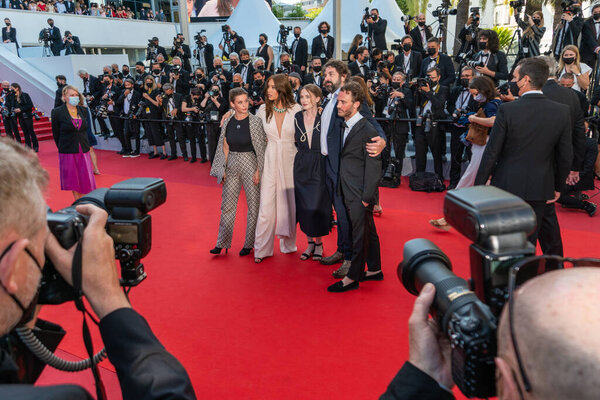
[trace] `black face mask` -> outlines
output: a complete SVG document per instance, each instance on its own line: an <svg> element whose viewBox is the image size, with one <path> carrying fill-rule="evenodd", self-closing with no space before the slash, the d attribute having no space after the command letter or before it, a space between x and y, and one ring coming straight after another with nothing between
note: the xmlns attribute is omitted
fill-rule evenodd
<svg viewBox="0 0 600 400"><path fill-rule="evenodd" d="M40 272L40 279L39 279L36 292L29 305L26 308L17 297L13 294L8 292L4 286L0 283L6 292L14 301L22 311L22 315L20 319L14 327L20 327L30 322L33 318L36 306L40 288L41 284L42 268L37 260L28 248L24 248L25 252L30 256L35 263ZM0 260L7 254L15 243L16 242L12 242L4 251L0 256Z"/></svg>
<svg viewBox="0 0 600 400"><path fill-rule="evenodd" d="M322 67L320 66L313 66L312 68L315 73L319 73L321 71Z"/></svg>
<svg viewBox="0 0 600 400"><path fill-rule="evenodd" d="M136 73L140 75L144 73L146 71L143 69L136 69Z"/></svg>
<svg viewBox="0 0 600 400"><path fill-rule="evenodd" d="M52 27L54 26L54 23L49 23L49 26Z"/></svg>
<svg viewBox="0 0 600 400"><path fill-rule="evenodd" d="M6 23L6 25L8 28L11 24L12 23Z"/></svg>
<svg viewBox="0 0 600 400"><path fill-rule="evenodd" d="M242 82L233 82L233 87L240 87L242 86Z"/></svg>
<svg viewBox="0 0 600 400"><path fill-rule="evenodd" d="M418 25L421 27L425 26L425 21L420 21L419 20Z"/></svg>
<svg viewBox="0 0 600 400"><path fill-rule="evenodd" d="M437 49L433 48L427 48L427 52L429 56L433 56L437 51Z"/></svg>
<svg viewBox="0 0 600 400"><path fill-rule="evenodd" d="M398 82L392 82L391 84L392 88L396 89L400 88L400 83Z"/></svg>
<svg viewBox="0 0 600 400"><path fill-rule="evenodd" d="M203 79L204 75L203 77L203 74L196 74L197 79Z"/></svg>
<svg viewBox="0 0 600 400"><path fill-rule="evenodd" d="M123 70L123 75L128 75L130 71L127 69L128 70Z"/></svg>
<svg viewBox="0 0 600 400"><path fill-rule="evenodd" d="M148 88L152 88L153 84L151 83L146 83L146 87Z"/></svg>
<svg viewBox="0 0 600 400"><path fill-rule="evenodd" d="M363 59L363 61L365 64L368 60L369 62L369 56L365 56Z"/></svg>
<svg viewBox="0 0 600 400"><path fill-rule="evenodd" d="M600 13L595 13L597 14L593 14L593 18L595 21L599 21L600 19Z"/></svg>
<svg viewBox="0 0 600 400"><path fill-rule="evenodd" d="M328 30L326 29L322 29L321 28L320 33L324 35L328 33Z"/></svg>
<svg viewBox="0 0 600 400"><path fill-rule="evenodd" d="M534 18L533 21L535 25L539 25L541 22L541 20L536 18ZM600 20L600 15L598 15L598 16Z"/></svg>
<svg viewBox="0 0 600 400"><path fill-rule="evenodd" d="M155 69L151 72L154 72L152 73L156 75L160 74L161 70L159 69Z"/></svg>
<svg viewBox="0 0 600 400"><path fill-rule="evenodd" d="M260 39L259 42L259 43L261 46L266 42L262 39Z"/></svg>
<svg viewBox="0 0 600 400"><path fill-rule="evenodd" d="M230 62L232 67L236 67L238 65L238 61L234 60L233 60Z"/></svg>
<svg viewBox="0 0 600 400"><path fill-rule="evenodd" d="M264 71L265 67L264 65L261 65L257 66L257 69L262 71L263 69Z"/></svg>
<svg viewBox="0 0 600 400"><path fill-rule="evenodd" d="M478 44L479 49L481 50L485 50L487 47L487 42L480 41Z"/></svg>
<svg viewBox="0 0 600 400"><path fill-rule="evenodd" d="M300 33L294 33L294 37L297 38L299 38L300 37Z"/></svg>
<svg viewBox="0 0 600 400"><path fill-rule="evenodd" d="M466 89L467 88L468 88L470 81L470 80L465 78L461 78L460 83L462 87Z"/></svg>
<svg viewBox="0 0 600 400"><path fill-rule="evenodd" d="M563 57L562 59L565 64L569 65L574 63L575 61L575 57Z"/></svg>
<svg viewBox="0 0 600 400"><path fill-rule="evenodd" d="M287 61L282 62L282 66L285 68L288 68L290 66L290 62L289 60Z"/></svg>
<svg viewBox="0 0 600 400"><path fill-rule="evenodd" d="M259 86L262 86L263 82L263 80L259 79L260 80L255 80L254 83Z"/></svg>
<svg viewBox="0 0 600 400"><path fill-rule="evenodd" d="M245 65L246 65L248 64L250 60L248 59L244 59L246 60L241 60L241 63Z"/></svg>
<svg viewBox="0 0 600 400"><path fill-rule="evenodd" d="M406 43L404 44L403 45L403 50L406 52L410 51L412 47L411 44Z"/></svg>

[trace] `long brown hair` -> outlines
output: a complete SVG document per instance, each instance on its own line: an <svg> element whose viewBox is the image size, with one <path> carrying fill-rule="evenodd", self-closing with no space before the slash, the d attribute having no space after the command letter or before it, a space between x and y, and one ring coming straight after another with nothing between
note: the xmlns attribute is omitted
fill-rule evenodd
<svg viewBox="0 0 600 400"><path fill-rule="evenodd" d="M265 98L266 117L267 123L271 119L276 101L281 99L282 107L287 109L292 107L295 103L294 97L292 91L291 85L289 82L288 77L284 74L277 74L269 77L266 82L265 87L265 94L268 89L269 83L272 80L274 84L274 87L278 94L277 100L273 101L269 100L268 95Z"/></svg>
<svg viewBox="0 0 600 400"><path fill-rule="evenodd" d="M368 88L363 78L359 76L352 76L346 81L349 82L353 82L358 83L361 87L365 95L365 99L369 107L373 106L374 102L370 95Z"/></svg>
<svg viewBox="0 0 600 400"><path fill-rule="evenodd" d="M538 29L544 26L544 21L543 12L541 11L535 11L532 15L532 17L538 15L536 16L540 17L541 22L540 23L537 27L538 27ZM524 36L533 37L535 34L532 28L532 26L529 26L523 33Z"/></svg>

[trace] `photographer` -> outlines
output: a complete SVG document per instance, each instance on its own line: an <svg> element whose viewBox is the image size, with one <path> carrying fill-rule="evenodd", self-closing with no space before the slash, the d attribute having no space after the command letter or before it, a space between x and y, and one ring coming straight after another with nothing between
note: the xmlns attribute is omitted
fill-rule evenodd
<svg viewBox="0 0 600 400"><path fill-rule="evenodd" d="M562 75L559 81L559 85L563 87L571 89L579 97L580 107L583 113L583 117L586 118L589 116L590 108L590 103L598 107L600 100L600 88L596 88L589 102L585 94L580 91L572 89L574 84L575 80L575 76L571 73L567 73Z"/></svg>
<svg viewBox="0 0 600 400"><path fill-rule="evenodd" d="M106 212L92 205L79 205L76 211L90 217L83 234L82 253L82 285L83 293L100 322L99 328L109 359L117 370L123 399L158 399L172 396L182 399L195 399L194 391L186 371L174 357L167 352L152 332L144 318L133 310L120 285L115 264L115 253L113 241L106 231L107 216ZM43 267L47 256L60 274L68 283L72 283L72 264L74 249L64 250L53 235L49 235L46 220L47 207L44 197L48 181L48 174L34 157L22 147L7 140L0 140L0 180L4 183L0 188L0 196L3 200L0 204L0 255L0 272L2 276L0 295L0 309L2 313L0 320L0 335L8 334L25 317L26 312L34 309ZM89 393L80 386L72 385L40 386L26 385L0 385L0 397L18 399L91 399ZM5 352L3 359L6 366L13 363Z"/></svg>
<svg viewBox="0 0 600 400"><path fill-rule="evenodd" d="M383 61L383 52L381 49L375 48L371 51L370 64L370 70L374 72L379 70L380 68L380 62Z"/></svg>
<svg viewBox="0 0 600 400"><path fill-rule="evenodd" d="M2 81L2 90L0 96L0 108L2 112L2 121L5 128L6 136L15 140L19 143L21 143L21 139L17 123L17 119L10 105L14 102L14 91L10 87L10 83L7 81Z"/></svg>
<svg viewBox="0 0 600 400"><path fill-rule="evenodd" d="M122 111L121 115L125 118L123 121L123 131L124 135L123 150L123 157L131 158L140 157L140 122L138 118L144 110L139 110L139 109L142 98L141 92L134 89L134 81L128 78L124 82L124 89L115 102L116 106ZM131 143L131 138L134 138L136 143L135 147L135 151L132 150Z"/></svg>
<svg viewBox="0 0 600 400"><path fill-rule="evenodd" d="M598 40L600 31L600 3L595 3L592 7L592 13L591 18L588 18L583 24L581 36L581 41L580 50L582 63L583 62L593 67L595 64L597 59L597 55L600 51L600 44Z"/></svg>
<svg viewBox="0 0 600 400"><path fill-rule="evenodd" d="M240 52L240 64L235 68L234 72L238 73L242 76L242 81L246 90L248 89L251 83L254 69L252 64L250 60L250 55L249 50L245 49Z"/></svg>
<svg viewBox="0 0 600 400"><path fill-rule="evenodd" d="M348 65L350 71L352 76L360 75L366 80L370 78L371 74L370 69L368 65L369 57L369 51L366 47L362 46L357 49L356 54L356 60Z"/></svg>
<svg viewBox="0 0 600 400"><path fill-rule="evenodd" d="M186 96L182 102L182 111L185 115L183 125L183 130L190 143L191 153L191 159L190 163L195 163L197 160L197 151L196 142L200 148L201 162L206 164L207 160L206 134L205 125L197 123L185 123L191 121L199 121L201 112L200 105L203 92L199 88L194 88L190 90L190 95Z"/></svg>
<svg viewBox="0 0 600 400"><path fill-rule="evenodd" d="M94 76L89 74L86 69L78 69L78 75L82 80L84 89L82 94L85 98L88 106L92 112L92 125L95 131L95 121L97 120L100 127L101 133L107 139L109 135L109 130L104 119L105 118L97 118L95 111L100 102L100 98L102 94L102 84L101 80Z"/></svg>
<svg viewBox="0 0 600 400"><path fill-rule="evenodd" d="M218 45L219 49L223 51L223 56L228 58L230 52L234 52L238 54L243 50L246 49L244 37L238 35L237 32L233 31L229 25L222 25L222 31L228 34L228 38L230 38L230 42L224 46L222 42ZM225 48L228 47L228 49Z"/></svg>
<svg viewBox="0 0 600 400"><path fill-rule="evenodd" d="M162 160L167 158L166 151L163 138L164 132L161 122L153 121L146 121L149 119L162 119L162 108L157 99L160 95L160 90L156 84L156 82L152 76L149 75L144 78L144 89L142 94L144 110L142 116L143 116L142 123L143 128L148 140L148 144L153 147L153 151L149 155L149 159L159 158ZM162 154L159 154L158 147L162 147Z"/></svg>
<svg viewBox="0 0 600 400"><path fill-rule="evenodd" d="M304 75L303 85L310 84L315 84L323 90L323 79L322 62L320 58L312 58L310 68L310 72Z"/></svg>
<svg viewBox="0 0 600 400"><path fill-rule="evenodd" d="M146 52L146 60L154 62L160 53L163 57L163 61L168 58L165 48L159 45L159 39L156 37L151 38L153 39L148 40L148 46Z"/></svg>
<svg viewBox="0 0 600 400"><path fill-rule="evenodd" d="M436 68L440 71L441 75L440 85L445 86L449 88L452 84L455 78L455 72L453 63L451 59L448 55L439 52L440 47L440 43L438 38L433 37L427 40L427 52L428 56L423 59L421 66L421 72L420 77L424 78L428 75L428 71L432 68Z"/></svg>
<svg viewBox="0 0 600 400"><path fill-rule="evenodd" d="M63 40L63 49L65 49L65 55L76 54L85 54L81 47L79 38L77 36L73 36L70 31L65 31L65 36Z"/></svg>
<svg viewBox="0 0 600 400"><path fill-rule="evenodd" d="M251 88L249 92L249 100L251 107L251 112L255 113L262 104L264 104L265 96L265 84L266 80L265 76L265 72L261 70L255 70L253 74L253 78Z"/></svg>
<svg viewBox="0 0 600 400"><path fill-rule="evenodd" d="M169 74L169 82L173 87L175 92L180 94L184 96L189 93L189 76L185 76L188 75L184 73L187 72L179 67L174 67Z"/></svg>
<svg viewBox="0 0 600 400"><path fill-rule="evenodd" d="M308 59L308 43L306 39L301 37L301 28L297 25L294 29L294 39L291 45L290 50L292 58L292 63L299 66L302 74L304 74L306 71Z"/></svg>
<svg viewBox="0 0 600 400"><path fill-rule="evenodd" d="M191 89L196 88L200 89L203 93L205 90L209 83L208 84L208 79L205 74L203 69L201 67L197 67L193 75L190 80L189 85Z"/></svg>
<svg viewBox="0 0 600 400"><path fill-rule="evenodd" d="M2 28L2 42L5 43L15 43L17 48L18 49L17 34L16 28L12 27L12 24L9 18L4 18L4 22L6 26Z"/></svg>
<svg viewBox="0 0 600 400"><path fill-rule="evenodd" d="M18 122L22 130L26 146L32 149L37 153L39 149L37 137L34 131L33 122L33 113L35 112L33 103L28 93L22 92L21 86L16 83L12 83L10 86L14 96L10 96L7 106L15 114L15 118Z"/></svg>
<svg viewBox="0 0 600 400"><path fill-rule="evenodd" d="M63 103L62 97L63 97L62 91L64 87L65 87L67 83L67 78L63 75L57 75L55 78L57 85L57 89L55 92L54 108L56 108L62 105Z"/></svg>
<svg viewBox="0 0 600 400"><path fill-rule="evenodd" d="M124 120L118 117L121 115L121 108L115 104L115 102L121 94L121 89L115 84L113 75L108 74L103 77L103 87L101 95L100 93L101 104L105 104L108 115L108 118L114 134L122 145L122 147L118 154L123 156L126 147L123 126ZM103 118L101 115L97 115L98 119Z"/></svg>
<svg viewBox="0 0 600 400"><path fill-rule="evenodd" d="M49 28L49 42L50 48L54 56L60 56L60 52L63 46L61 38L60 29L54 26L54 21L50 17L47 21ZM41 32L40 35L41 37Z"/></svg>
<svg viewBox="0 0 600 400"><path fill-rule="evenodd" d="M577 46L578 42L583 26L583 18L579 15L581 10L580 4L575 2L575 0L565 0L562 4L567 6L563 8L563 13L560 21L557 25L554 32L552 47L552 53L557 60L559 60L564 48L569 45L573 45Z"/></svg>
<svg viewBox="0 0 600 400"><path fill-rule="evenodd" d="M522 38L523 58L538 56L541 54L540 49L540 43L542 38L545 33L546 29L544 26L543 12L539 11L535 11L532 16L526 14L527 21L521 20L519 11L515 9L515 19L518 25L523 31ZM519 59L515 60L515 64L518 64Z"/></svg>
<svg viewBox="0 0 600 400"><path fill-rule="evenodd" d="M368 35L370 39L370 44L372 48L377 48L383 50L387 50L386 37L385 37L387 26L387 20L381 19L379 16L379 12L377 8L372 8L370 11L370 17L365 19L368 26Z"/></svg>
<svg viewBox="0 0 600 400"><path fill-rule="evenodd" d="M222 94L218 85L213 84L205 94L204 98L200 104L201 109L206 115L210 115L211 112L217 113L217 117L216 121L221 121L222 116L227 112L229 105ZM219 138L220 130L218 123L208 123L206 126L208 141L208 156L211 163L214 161L214 157Z"/></svg>
<svg viewBox="0 0 600 400"><path fill-rule="evenodd" d="M209 73L213 70L214 49L213 45L208 43L206 35L196 35L196 41L197 47L194 51L194 56L198 61L198 65L202 68Z"/></svg>
<svg viewBox="0 0 600 400"><path fill-rule="evenodd" d="M370 97L372 98L374 105L374 117L381 118L385 117L383 113L387 103L389 93L391 89L390 83L392 78L387 72L376 72L374 76L366 81Z"/></svg>
<svg viewBox="0 0 600 400"><path fill-rule="evenodd" d="M413 47L413 51L421 53L424 59L427 55L428 40L433 36L431 31L431 27L426 25L426 19L425 14L420 13L416 18L417 26L410 31L409 28L410 19L407 18L405 21L405 34L412 36Z"/></svg>
<svg viewBox="0 0 600 400"><path fill-rule="evenodd" d="M402 38L400 44L401 46L401 50L395 59L396 70L403 72L406 76L408 81L412 80L412 78L420 75L422 59L422 56L420 52L412 51L413 43L411 35L407 35Z"/></svg>
<svg viewBox="0 0 600 400"><path fill-rule="evenodd" d="M122 69L122 75L123 81L127 79L134 79L134 78L130 73L130 68L128 64L123 64Z"/></svg>
<svg viewBox="0 0 600 400"><path fill-rule="evenodd" d="M499 50L499 41L497 33L492 30L483 30L479 32L478 43L479 52L474 55L469 65L474 66L476 71L480 74L490 77L497 86L500 80L508 80L508 69L506 55L503 51Z"/></svg>
<svg viewBox="0 0 600 400"><path fill-rule="evenodd" d="M289 74L288 78L292 89L292 93L295 101L296 103L300 104L301 79L300 74L296 72L293 72Z"/></svg>
<svg viewBox="0 0 600 400"><path fill-rule="evenodd" d="M313 38L311 56L312 54L313 59L317 57L321 59L322 64L325 64L329 59L333 57L334 53L334 39L332 36L328 36L331 28L328 22L323 21L318 25L319 31L319 35Z"/></svg>
<svg viewBox="0 0 600 400"><path fill-rule="evenodd" d="M276 71L277 74L284 74L289 75L289 74L294 72L299 73L301 72L300 67L297 65L292 64L290 60L290 55L287 53L283 52L280 56L280 66Z"/></svg>
<svg viewBox="0 0 600 400"><path fill-rule="evenodd" d="M134 79L135 85L135 89L141 92L144 90L144 81L145 77L149 75L146 71L144 63L140 61L138 61L135 65L135 75L133 79Z"/></svg>
<svg viewBox="0 0 600 400"><path fill-rule="evenodd" d="M442 140L445 140L445 128L443 124L433 123L436 120L445 119L446 115L444 109L448 96L449 88L441 84L440 70L436 66L427 71L427 79L424 79L418 83L415 103L417 107L417 118L422 117L423 123L415 126L415 137L414 135L416 158L416 172L424 172L426 169L428 148L430 149L433 157L435 173L442 183L444 180L442 158Z"/></svg>
<svg viewBox="0 0 600 400"><path fill-rule="evenodd" d="M224 68L223 62L219 57L215 57L213 61L213 65L214 69L209 75L209 80L211 84L216 84L222 89L228 87L232 79L231 72Z"/></svg>
<svg viewBox="0 0 600 400"><path fill-rule="evenodd" d="M153 62L151 65L151 73L150 75L155 82L157 86L160 90L163 84L168 83L169 77L167 77L166 73L162 71L161 65L157 62Z"/></svg>
<svg viewBox="0 0 600 400"><path fill-rule="evenodd" d="M183 68L188 71L191 71L191 63L190 65L191 52L190 47L184 43L185 39L182 33L178 33L176 37L174 38L173 43L172 49L170 53L170 57L178 57L182 60L183 64Z"/></svg>
<svg viewBox="0 0 600 400"><path fill-rule="evenodd" d="M459 33L458 38L460 42L460 48L458 52L456 61L460 64L460 59L458 58L458 54L472 54L478 51L478 46L477 39L479 30L480 18L480 13L478 7L471 8L471 13L468 18L466 23Z"/></svg>
<svg viewBox="0 0 600 400"><path fill-rule="evenodd" d="M170 145L171 155L168 159L168 161L176 160L178 158L177 154L176 140L178 141L185 161L188 161L185 139L183 137L181 130L182 127L179 121L181 118L181 107L183 96L174 92L173 86L169 83L167 83L162 87L163 94L158 96L156 99L163 112L163 118L169 121L163 123L166 130L167 137Z"/></svg>

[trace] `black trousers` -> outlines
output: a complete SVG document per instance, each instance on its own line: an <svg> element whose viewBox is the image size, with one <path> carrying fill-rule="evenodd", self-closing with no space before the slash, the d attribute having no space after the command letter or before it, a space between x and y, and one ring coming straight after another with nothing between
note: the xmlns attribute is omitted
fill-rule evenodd
<svg viewBox="0 0 600 400"><path fill-rule="evenodd" d="M339 173L340 172L334 171L328 160L326 160L326 184L331 203L332 203L336 213L337 225L337 251L342 253L344 257L344 260L351 260L353 252L352 233L352 229L344 200L342 195L338 189Z"/></svg>
<svg viewBox="0 0 600 400"><path fill-rule="evenodd" d="M429 132L424 131L425 125L415 127L415 147L416 155L415 159L417 172L423 172L426 170L427 158L427 152L430 148L433 157L434 165L434 171L443 183L443 167L442 160L441 141L445 139L444 130L441 125L435 126L432 125Z"/></svg>
<svg viewBox="0 0 600 400"><path fill-rule="evenodd" d="M125 120L114 115L109 115L108 118L112 129L115 135L121 144L121 151L125 150L127 147L125 140L124 130L124 126Z"/></svg>
<svg viewBox="0 0 600 400"><path fill-rule="evenodd" d="M147 137L149 145L154 146L164 146L164 141L162 135L163 130L161 122L153 122L142 120L142 126Z"/></svg>
<svg viewBox="0 0 600 400"><path fill-rule="evenodd" d="M563 246L560 232L560 228L557 217L554 203L548 204L544 201L526 201L533 209L536 215L537 225L536 229L528 238L531 243L535 245L539 239L539 241L543 254L563 256Z"/></svg>
<svg viewBox="0 0 600 400"><path fill-rule="evenodd" d="M207 155L206 140L206 134L204 130L204 125L195 123L197 124L190 124L184 125L183 130L185 137L189 139L191 152L191 157L193 160L197 159L197 149L196 144L197 142L200 149L200 154L202 159L206 159Z"/></svg>
<svg viewBox="0 0 600 400"><path fill-rule="evenodd" d="M408 140L409 127L407 122L390 121L383 126L384 130L388 139L388 143L382 153L382 167L384 171L391 160L391 150L394 149L395 157L399 163L400 169L398 172L401 176L403 162L405 155L405 151Z"/></svg>
<svg viewBox="0 0 600 400"><path fill-rule="evenodd" d="M178 156L177 147L177 142L179 142L180 148L182 153L184 157L187 157L186 144L182 134L182 128L181 123L177 122L171 122L167 123L164 123L171 151L171 156Z"/></svg>
<svg viewBox="0 0 600 400"><path fill-rule="evenodd" d="M450 169L450 185L456 186L461 178L462 166L462 162L465 149L465 146L461 140L461 136L468 130L466 127L458 127L453 124L448 128L451 134L451 141L450 146L451 146Z"/></svg>
<svg viewBox="0 0 600 400"><path fill-rule="evenodd" d="M110 131L108 127L104 118L98 117L97 116L95 117L100 127L101 134L107 136L109 135Z"/></svg>
<svg viewBox="0 0 600 400"><path fill-rule="evenodd" d="M136 119L129 119L124 121L124 134L125 138L124 143L124 150L131 153L132 149L131 143L132 137L135 141L135 150L138 154L140 151L140 121Z"/></svg>
<svg viewBox="0 0 600 400"><path fill-rule="evenodd" d="M351 225L352 245L352 256L351 265L347 277L355 281L360 281L363 275L365 262L369 271L379 271L381 268L380 244L373 217L373 204L365 208L360 198L352 199L345 199L346 206Z"/></svg>
<svg viewBox="0 0 600 400"><path fill-rule="evenodd" d="M9 118L3 118L3 122L5 129L7 137L13 138L15 140L20 143L21 141L20 133L19 132L16 117L13 117Z"/></svg>
<svg viewBox="0 0 600 400"><path fill-rule="evenodd" d="M27 146L36 151L39 149L37 138L33 126L33 116L24 116L21 112L18 117L19 124L23 133L25 142Z"/></svg>
<svg viewBox="0 0 600 400"><path fill-rule="evenodd" d="M205 125L207 134L208 146L208 156L211 163L214 159L218 142L220 135L220 128L218 124L210 123Z"/></svg>

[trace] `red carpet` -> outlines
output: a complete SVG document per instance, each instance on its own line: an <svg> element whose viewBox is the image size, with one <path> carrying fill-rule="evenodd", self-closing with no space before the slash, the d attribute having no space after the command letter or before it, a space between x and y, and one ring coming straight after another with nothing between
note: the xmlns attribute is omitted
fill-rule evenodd
<svg viewBox="0 0 600 400"><path fill-rule="evenodd" d="M403 287L396 276L396 267L402 256L403 243L412 238L425 237L434 241L451 258L456 274L469 277L468 241L456 232L444 233L434 231L426 221L441 215L443 194L412 193L404 183L399 189L381 189L383 216L375 220L381 241L385 281L362 283L359 290L342 294L329 294L325 288L335 281L330 275L333 269L311 261L301 262L298 254L284 255L278 253L257 266L251 257L240 258L237 253L242 246L245 227L245 205L239 207L233 247L228 255L214 257L207 252L216 242L220 205L220 188L208 174L209 164L187 164L182 161L150 160L143 156L136 159L124 159L111 152L98 151L101 175L96 178L98 186L109 186L123 179L140 176L161 177L167 182L168 202L153 212L153 249L144 262L149 277L131 293L132 304L149 322L158 338L187 368L199 399L375 399L383 392L408 355L407 321L414 299ZM594 219L581 212L559 210L566 254L570 256L600 256L600 249L592 244L600 241L600 229ZM85 357L81 336L81 317L72 303L43 309L42 317L61 324L69 333L59 348L78 357ZM53 142L42 142L39 156L52 177L47 201L54 210L72 203L71 193L60 191L57 154ZM92 391L90 371L72 375L47 368L41 383L72 382L84 383ZM104 370L111 399L119 398L115 375ZM334 250L336 236L334 232L325 242L325 254ZM304 239L299 230L298 248L304 250ZM102 362L103 368L113 370L108 362ZM95 346L99 347L100 341L96 335Z"/></svg>

